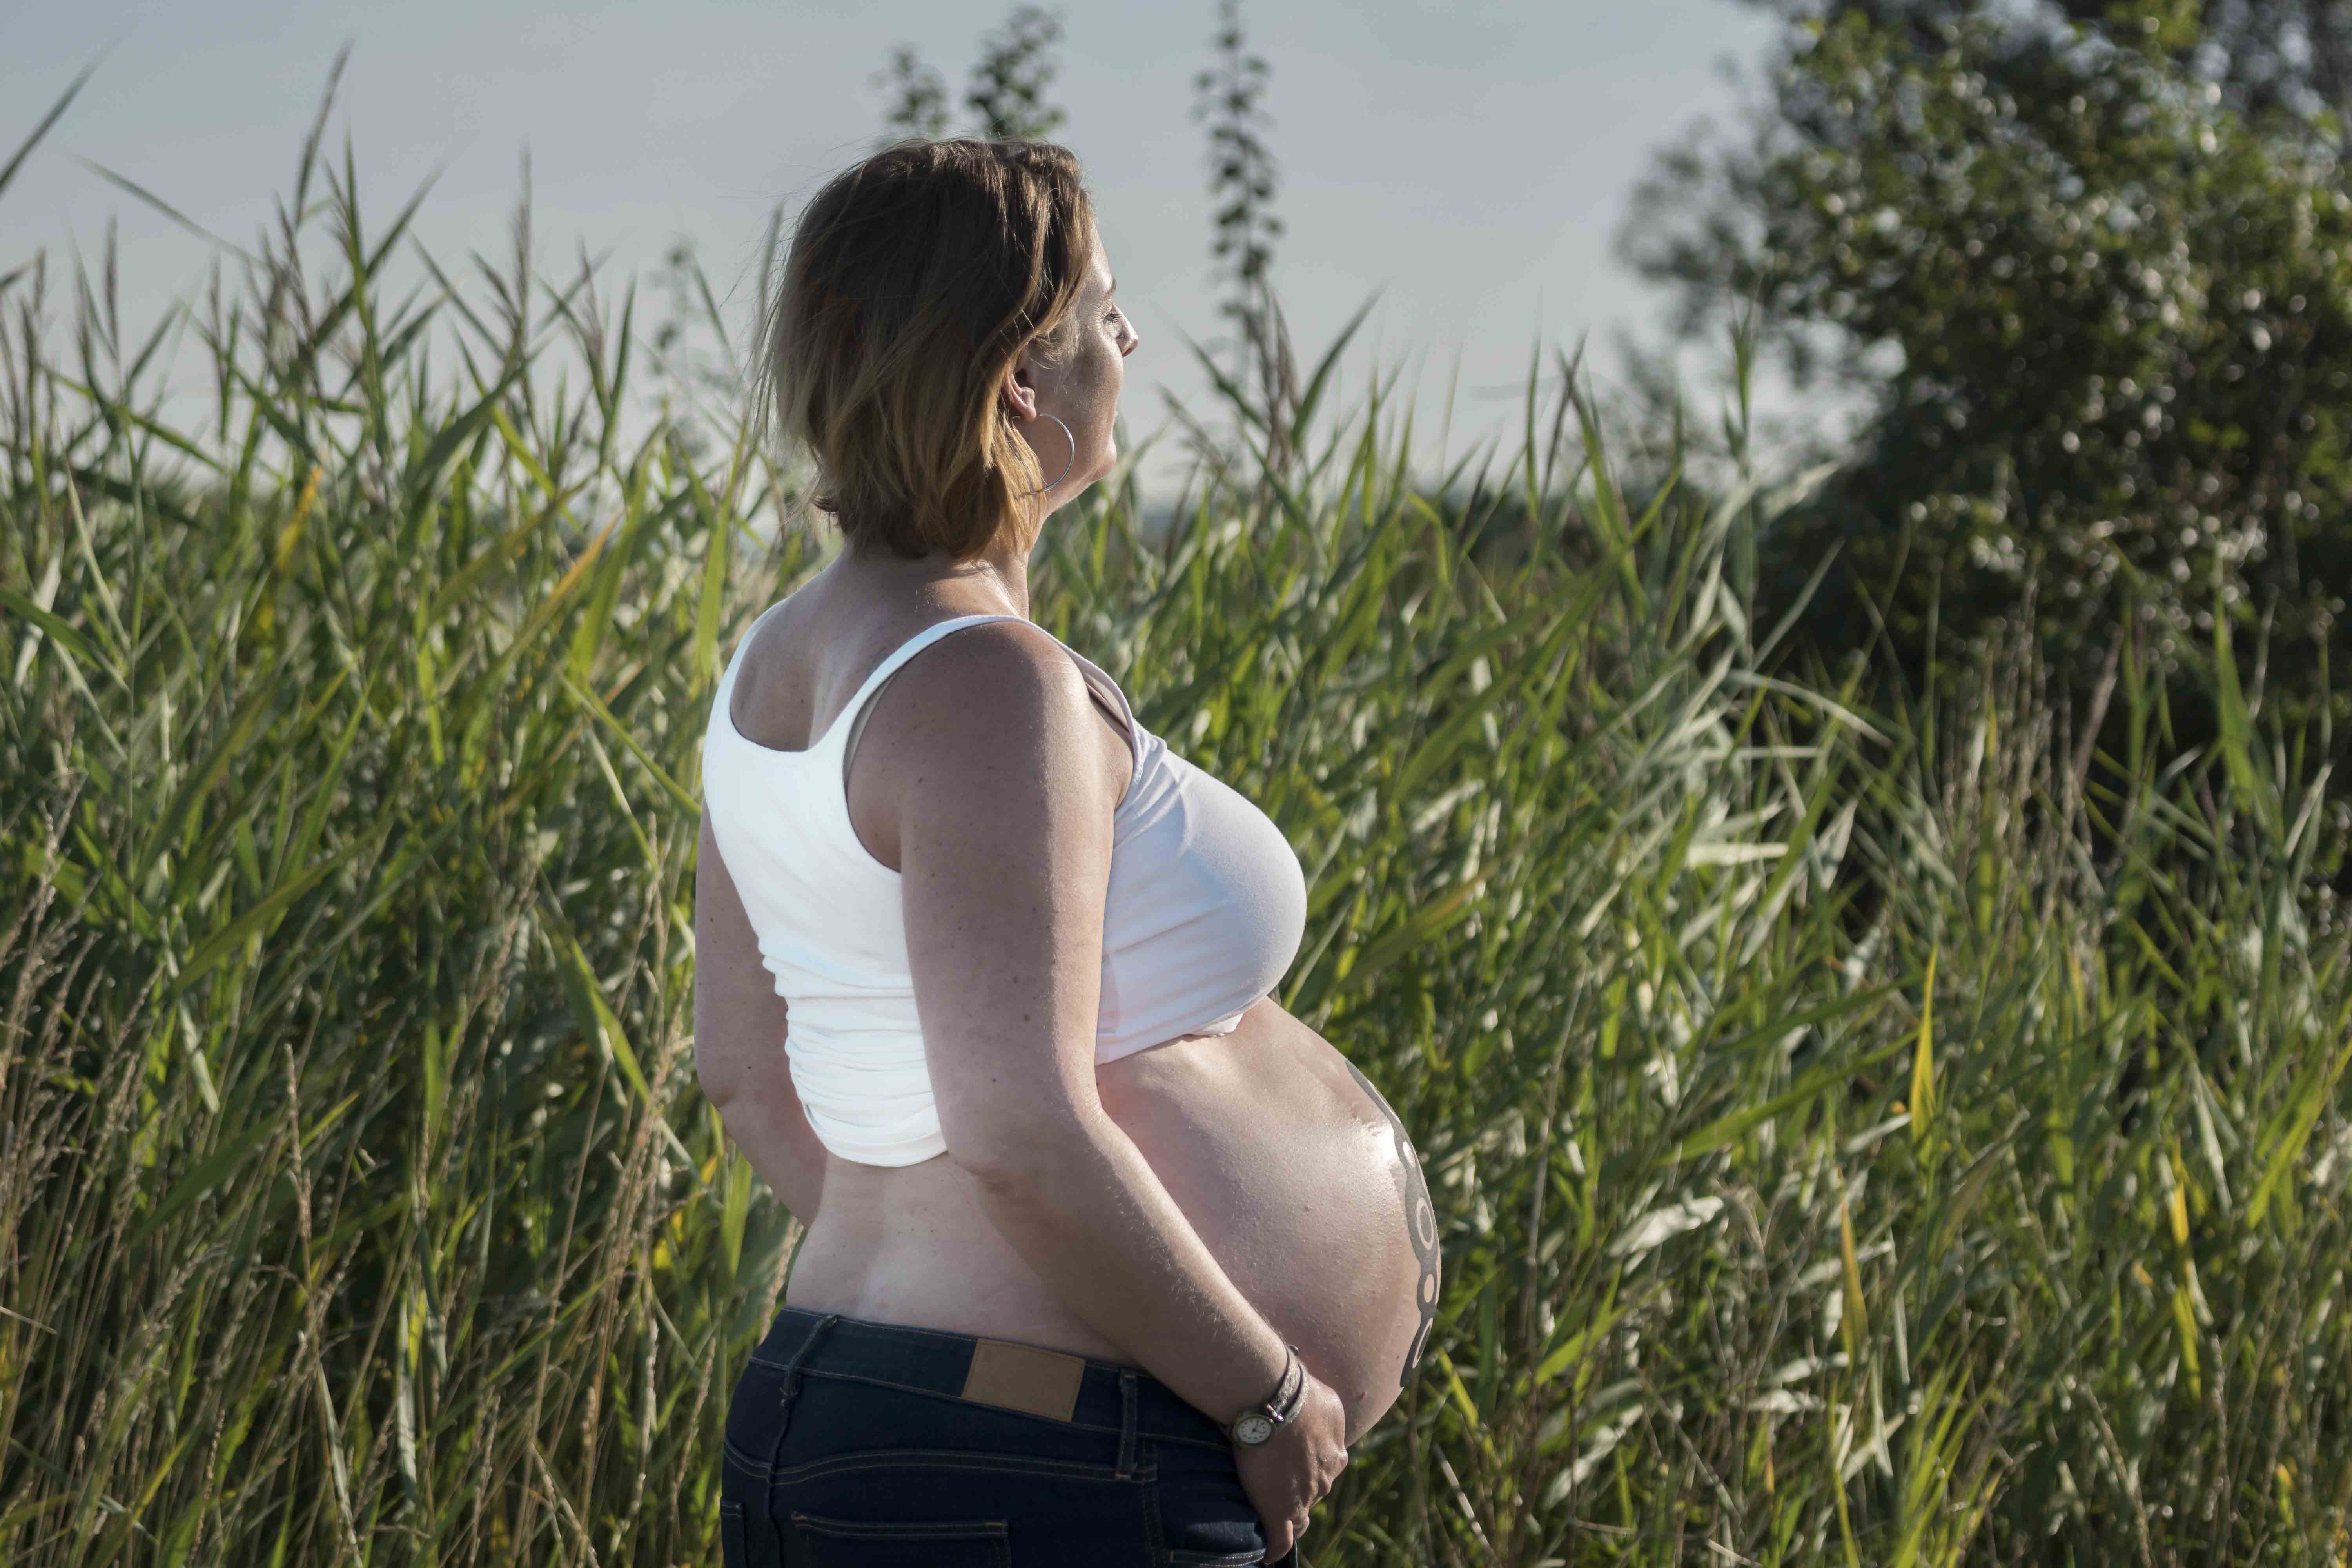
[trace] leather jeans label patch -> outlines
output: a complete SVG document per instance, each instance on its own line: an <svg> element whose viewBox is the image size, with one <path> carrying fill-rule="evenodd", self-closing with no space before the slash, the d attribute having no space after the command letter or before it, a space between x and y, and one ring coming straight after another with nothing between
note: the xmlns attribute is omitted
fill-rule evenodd
<svg viewBox="0 0 2352 1568"><path fill-rule="evenodd" d="M963 1398L1064 1421L1072 1419L1086 1364L1083 1357L1027 1345L982 1338L976 1344L961 1394Z"/></svg>

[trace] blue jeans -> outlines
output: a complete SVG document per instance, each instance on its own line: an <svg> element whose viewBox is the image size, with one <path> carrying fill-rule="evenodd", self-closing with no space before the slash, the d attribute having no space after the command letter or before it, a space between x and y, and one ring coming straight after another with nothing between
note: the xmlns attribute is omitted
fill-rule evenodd
<svg viewBox="0 0 2352 1568"><path fill-rule="evenodd" d="M877 1322L784 1307L737 1383L726 1422L720 1509L726 1568L1240 1568L1265 1563L1265 1540L1221 1426L1141 1370L1019 1343Z"/></svg>

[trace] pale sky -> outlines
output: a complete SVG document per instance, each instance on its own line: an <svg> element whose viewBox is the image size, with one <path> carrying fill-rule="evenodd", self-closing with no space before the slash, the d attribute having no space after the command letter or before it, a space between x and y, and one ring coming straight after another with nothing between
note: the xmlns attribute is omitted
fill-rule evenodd
<svg viewBox="0 0 2352 1568"><path fill-rule="evenodd" d="M502 257L528 147L541 271L568 274L581 246L609 255L613 283L689 237L738 320L750 318L766 221L871 147L887 99L873 79L900 41L920 48L960 101L967 67L1011 5L859 0L544 6L494 0L408 0L395 6L329 0L0 0L0 159L85 64L97 73L0 202L0 273L42 247L96 257L110 215L120 221L124 315L143 323L202 281L211 249L90 171L84 159L143 184L211 232L249 246L284 191L336 49L354 44L331 132L337 153L348 131L360 174L363 211L383 224L438 168L416 232L446 267L474 250ZM1653 151L1704 114L1724 123L1738 101L1722 62L1751 69L1772 36L1769 19L1730 0L1244 0L1244 23L1270 68L1268 142L1281 168L1276 287L1309 363L1370 293L1384 291L1346 363L1359 389L1376 353L1422 399L1426 461L1457 354L1452 456L1480 431L1514 427L1531 350L1591 335L1600 364L1615 324L1654 321L1661 301L1612 258L1612 237ZM1192 118L1193 73L1208 65L1216 14L1211 0L1147 5L1066 0L1054 98L1069 116L1058 135L1085 163L1122 299L1142 336L1122 407L1136 438L1163 423L1160 384L1202 408L1206 386L1182 342L1217 333L1203 128Z"/></svg>

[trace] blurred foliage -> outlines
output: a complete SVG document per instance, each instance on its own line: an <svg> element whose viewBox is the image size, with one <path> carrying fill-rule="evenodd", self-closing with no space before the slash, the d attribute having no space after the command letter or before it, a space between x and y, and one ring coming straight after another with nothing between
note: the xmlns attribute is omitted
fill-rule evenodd
<svg viewBox="0 0 2352 1568"><path fill-rule="evenodd" d="M1065 123L1065 112L1046 96L1058 68L1052 50L1061 38L1062 26L1056 15L1032 4L1014 6L1001 30L982 39L982 53L971 68L963 103L970 115L968 134L986 140L1047 139ZM888 67L874 78L875 85L888 87L893 98L885 118L887 142L908 137L931 139L949 134L948 90L943 77L909 44L895 47Z"/></svg>
<svg viewBox="0 0 2352 1568"><path fill-rule="evenodd" d="M887 141L902 136L931 139L945 136L950 121L947 89L943 76L910 45L901 44L894 49L889 66L873 79L876 86L888 86L893 100L885 118Z"/></svg>
<svg viewBox="0 0 2352 1568"><path fill-rule="evenodd" d="M1226 430L1211 430L1168 400L1197 462L1232 473L1235 458L1268 475L1286 468L1297 455L1289 444L1303 395L1287 326L1270 280L1275 247L1285 228L1273 205L1279 187L1278 166L1263 135L1272 122L1264 106L1269 72L1266 60L1250 49L1238 0L1221 0L1212 65L1195 75L1193 118L1208 128L1207 161L1213 213L1211 257L1225 294L1216 308L1233 331L1194 348L1223 403L1244 420ZM1231 355L1230 375L1218 374L1212 361L1220 350ZM1259 505L1272 498L1261 482ZM1353 335L1354 321L1340 335Z"/></svg>
<svg viewBox="0 0 2352 1568"><path fill-rule="evenodd" d="M1269 270L1284 225L1272 208L1278 187L1278 168L1261 133L1271 125L1264 105L1269 71L1267 61L1249 49L1238 0L1221 0L1212 66L1195 74L1193 118L1209 128L1208 162L1214 214L1211 254L1226 291L1218 310L1233 325L1234 380L1245 386L1259 379L1253 372L1280 374L1273 365L1276 337L1269 315Z"/></svg>
<svg viewBox="0 0 2352 1568"><path fill-rule="evenodd" d="M1887 3L1801 16L1744 141L1696 136L1664 156L1630 217L1624 247L1645 272L1679 289L1681 331L1704 334L1749 303L1797 385L1859 393L1870 416L1835 476L1767 542L1766 604L1787 605L1832 542L1843 554L1806 620L1818 647L1858 649L1884 630L1916 678L1938 635L1972 649L2038 599L2046 662L2091 700L2095 729L2126 639L2141 635L2188 709L2202 700L2180 670L2184 648L2211 642L2217 613L2243 654L2265 624L2290 656L2255 677L2287 719L2352 716L2326 673L2347 653L2344 605L2352 576L2352 216L2318 64L2292 78L2245 40L2261 8L2130 0L2094 9Z"/></svg>
<svg viewBox="0 0 2352 1568"><path fill-rule="evenodd" d="M1062 110L1050 102L1045 94L1057 69L1051 51L1062 35L1057 17L1035 5L1016 5L1001 31L985 40L964 101L982 137L990 140L1049 138L1066 119Z"/></svg>

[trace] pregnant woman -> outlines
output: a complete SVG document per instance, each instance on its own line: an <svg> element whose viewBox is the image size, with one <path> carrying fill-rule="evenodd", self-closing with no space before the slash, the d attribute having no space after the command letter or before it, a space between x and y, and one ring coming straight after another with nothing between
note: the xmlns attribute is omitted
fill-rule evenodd
<svg viewBox="0 0 2352 1568"><path fill-rule="evenodd" d="M752 623L719 685L706 739L697 910L698 1078L757 1171L806 1227L777 1318L735 1387L727 1422L721 1509L728 1566L1050 1568L1286 1562L1354 1441L1393 1404L1427 1334L1438 1289L1435 1224L1415 1156L1393 1111L1343 1056L1270 998L1302 940L1307 889L1292 847L1256 806L1144 729L1110 676L1029 620L1028 558L1050 514L1110 469L1125 359L1135 348L1074 156L1049 143L953 140L898 144L832 179L797 225L762 341L779 418L817 463L816 502L844 535L833 562Z"/></svg>

